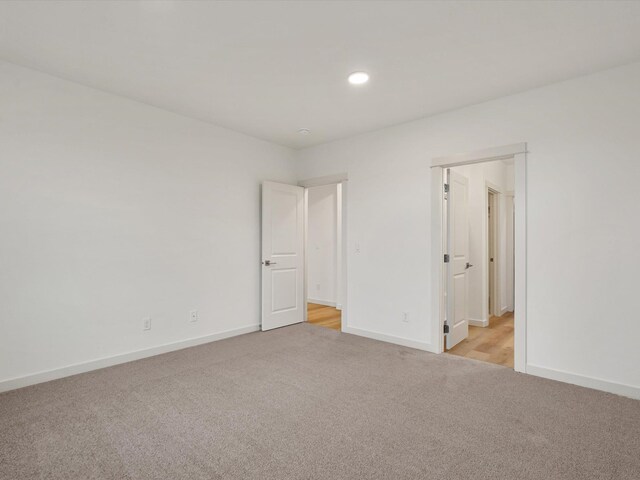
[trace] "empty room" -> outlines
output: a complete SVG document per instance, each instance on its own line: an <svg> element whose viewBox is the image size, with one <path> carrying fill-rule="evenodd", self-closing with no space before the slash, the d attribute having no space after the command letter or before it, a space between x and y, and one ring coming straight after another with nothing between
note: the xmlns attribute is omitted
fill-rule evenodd
<svg viewBox="0 0 640 480"><path fill-rule="evenodd" d="M640 326L636 310L640 200L640 1L126 1L0 0L0 480L353 479L514 480L637 480L640 476Z"/></svg>

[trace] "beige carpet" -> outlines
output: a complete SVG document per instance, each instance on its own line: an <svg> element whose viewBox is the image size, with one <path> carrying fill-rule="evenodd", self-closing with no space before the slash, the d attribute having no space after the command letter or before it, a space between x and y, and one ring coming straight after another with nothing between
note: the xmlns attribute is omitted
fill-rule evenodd
<svg viewBox="0 0 640 480"><path fill-rule="evenodd" d="M510 369L447 355L435 355L307 325L299 325L264 333L256 333L6 393L0 396L0 479L37 479L389 479L623 480L640 479L640 401L515 373Z"/></svg>

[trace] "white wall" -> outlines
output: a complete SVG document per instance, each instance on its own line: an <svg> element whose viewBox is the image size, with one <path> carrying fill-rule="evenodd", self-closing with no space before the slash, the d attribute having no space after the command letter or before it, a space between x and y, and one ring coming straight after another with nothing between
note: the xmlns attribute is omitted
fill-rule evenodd
<svg viewBox="0 0 640 480"><path fill-rule="evenodd" d="M431 306L430 222L430 165L432 158L528 141L528 279L527 370L538 374L640 395L640 351L637 347L640 329L636 313L636 273L640 265L640 211L640 162L638 157L640 150L640 63L607 71L300 151L299 175L302 179L348 171L349 178L348 217L348 323L363 332L429 349L437 342L431 335ZM401 311L410 312L410 322L402 322ZM611 183L610 172L618 172Z"/></svg>
<svg viewBox="0 0 640 480"><path fill-rule="evenodd" d="M512 162L507 168L506 176L507 182L506 189L506 193L503 199L506 217L505 216L506 246L506 256L504 277L507 283L506 289L507 293L506 298L502 298L502 309L509 311L514 311L515 304L514 291L515 287L514 268L515 256L514 244L515 240L514 235L515 235L514 212L515 208L513 192L515 188L514 184L515 180L514 164Z"/></svg>
<svg viewBox="0 0 640 480"><path fill-rule="evenodd" d="M501 274L501 279L504 295L500 297L501 305L501 313L514 311L515 301L514 294L515 284L514 257L515 253L514 248L514 237L515 233L514 216L514 196L510 194L504 194L501 199L504 213L503 220L505 248L501 252L504 256L500 266Z"/></svg>
<svg viewBox="0 0 640 480"><path fill-rule="evenodd" d="M499 198L498 219L499 226L498 249L496 261L500 270L499 296L501 303L501 309L508 310L507 304L509 291L513 292L513 278L508 276L506 267L508 246L507 241L507 209L504 195L508 190L510 184L513 189L513 179L508 177L513 175L513 168L509 168L502 160L471 165L455 167L454 170L469 179L469 230L470 262L474 265L469 271L468 309L469 319L476 324L488 325L489 318L488 311L488 264L487 197L486 188L488 182L500 192Z"/></svg>
<svg viewBox="0 0 640 480"><path fill-rule="evenodd" d="M295 182L292 150L5 63L0 65L0 382L84 362L212 334L253 330L260 323L260 247L259 233L260 181L264 180ZM191 309L199 310L199 321L193 325L187 321ZM152 317L152 330L142 332L142 318Z"/></svg>
<svg viewBox="0 0 640 480"><path fill-rule="evenodd" d="M335 306L337 301L337 184L314 187L308 188L308 200L307 261L308 301Z"/></svg>

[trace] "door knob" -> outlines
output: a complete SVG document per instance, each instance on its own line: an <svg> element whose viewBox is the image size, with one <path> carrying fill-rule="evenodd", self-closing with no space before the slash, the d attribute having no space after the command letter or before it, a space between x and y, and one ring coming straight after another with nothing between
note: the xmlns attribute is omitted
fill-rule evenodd
<svg viewBox="0 0 640 480"><path fill-rule="evenodd" d="M277 263L275 262L271 262L270 260L266 260L262 262L265 266L275 265Z"/></svg>
<svg viewBox="0 0 640 480"><path fill-rule="evenodd" d="M466 262L465 269L470 269L468 268L473 267L473 265L468 262Z"/></svg>

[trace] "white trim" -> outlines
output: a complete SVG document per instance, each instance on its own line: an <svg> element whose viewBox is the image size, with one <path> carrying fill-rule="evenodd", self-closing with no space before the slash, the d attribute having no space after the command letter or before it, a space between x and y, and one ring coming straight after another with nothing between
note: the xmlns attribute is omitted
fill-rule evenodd
<svg viewBox="0 0 640 480"><path fill-rule="evenodd" d="M336 184L347 181L348 179L347 173L341 173L339 174L331 175L302 180L298 181L298 185L306 188L319 186L323 186L332 184Z"/></svg>
<svg viewBox="0 0 640 480"><path fill-rule="evenodd" d="M522 143L484 150L465 155L434 159L431 171L432 183L431 187L432 193L431 199L432 265L431 303L432 325L432 337L436 343L433 345L435 353L442 353L444 349L444 335L443 330L445 314L444 301L443 224L444 220L443 203L443 168L512 157L514 161L515 223L514 228L515 268L514 291L515 300L514 311L514 371L527 372L526 355L526 327L527 313L526 298L527 290L526 286L527 266L526 258L527 252L526 239L527 214L526 206L527 192L526 143Z"/></svg>
<svg viewBox="0 0 640 480"><path fill-rule="evenodd" d="M336 307L336 302L327 301L314 299L310 298L307 298L306 302L309 303L323 305L323 306Z"/></svg>
<svg viewBox="0 0 640 480"><path fill-rule="evenodd" d="M517 143L493 148L485 149L469 153L455 155L444 157L439 157L432 159L432 167L456 166L490 161L510 159L516 155L526 153L527 143Z"/></svg>
<svg viewBox="0 0 640 480"><path fill-rule="evenodd" d="M526 368L528 374L549 379L563 382L603 391L636 399L640 399L640 387L610 381L554 369L543 367L536 365L528 364Z"/></svg>
<svg viewBox="0 0 640 480"><path fill-rule="evenodd" d="M108 367L137 360L220 340L244 334L260 331L260 325L256 324L189 339L135 351L97 359L20 377L11 378L0 382L0 392L3 392L36 384Z"/></svg>
<svg viewBox="0 0 640 480"><path fill-rule="evenodd" d="M432 353L436 353L436 349L433 345L428 343L404 338L358 328L350 327L344 327L343 325L342 332L364 337L407 347L427 351Z"/></svg>
<svg viewBox="0 0 640 480"><path fill-rule="evenodd" d="M514 156L514 201L515 205L514 212L514 340L514 370L525 373L527 372L527 242L527 160L526 153L521 153Z"/></svg>
<svg viewBox="0 0 640 480"><path fill-rule="evenodd" d="M343 292L343 278L342 274L343 268L343 233L342 211L343 207L342 200L342 195L343 183L338 183L336 186L336 291L336 306L342 304Z"/></svg>
<svg viewBox="0 0 640 480"><path fill-rule="evenodd" d="M431 338L436 340L434 353L442 353L444 350L444 335L442 334L444 322L445 308L445 301L442 286L445 282L443 257L444 247L444 217L443 213L444 203L443 196L444 172L443 168L438 167L431 170L432 183L431 188L431 203L432 207L431 218L431 242L432 246L431 259L431 299L431 312L432 324Z"/></svg>
<svg viewBox="0 0 640 480"><path fill-rule="evenodd" d="M345 331L348 326L348 255L346 254L348 242L348 202L347 198L348 192L348 183L345 178L340 184L341 210L340 208L341 224L340 249L341 253L340 273L341 277L337 309L341 310L341 331Z"/></svg>
<svg viewBox="0 0 640 480"><path fill-rule="evenodd" d="M485 187L486 187L485 191L487 192L491 190L495 193L499 194L499 195L503 194L501 188L497 185L485 179Z"/></svg>
<svg viewBox="0 0 640 480"><path fill-rule="evenodd" d="M308 245L308 205L309 203L308 198L309 190L305 186L303 196L303 243L304 261L303 284L304 308L303 319L304 323L308 321Z"/></svg>
<svg viewBox="0 0 640 480"><path fill-rule="evenodd" d="M468 321L469 325L483 328L489 326L489 320L487 319L473 319L469 318Z"/></svg>

